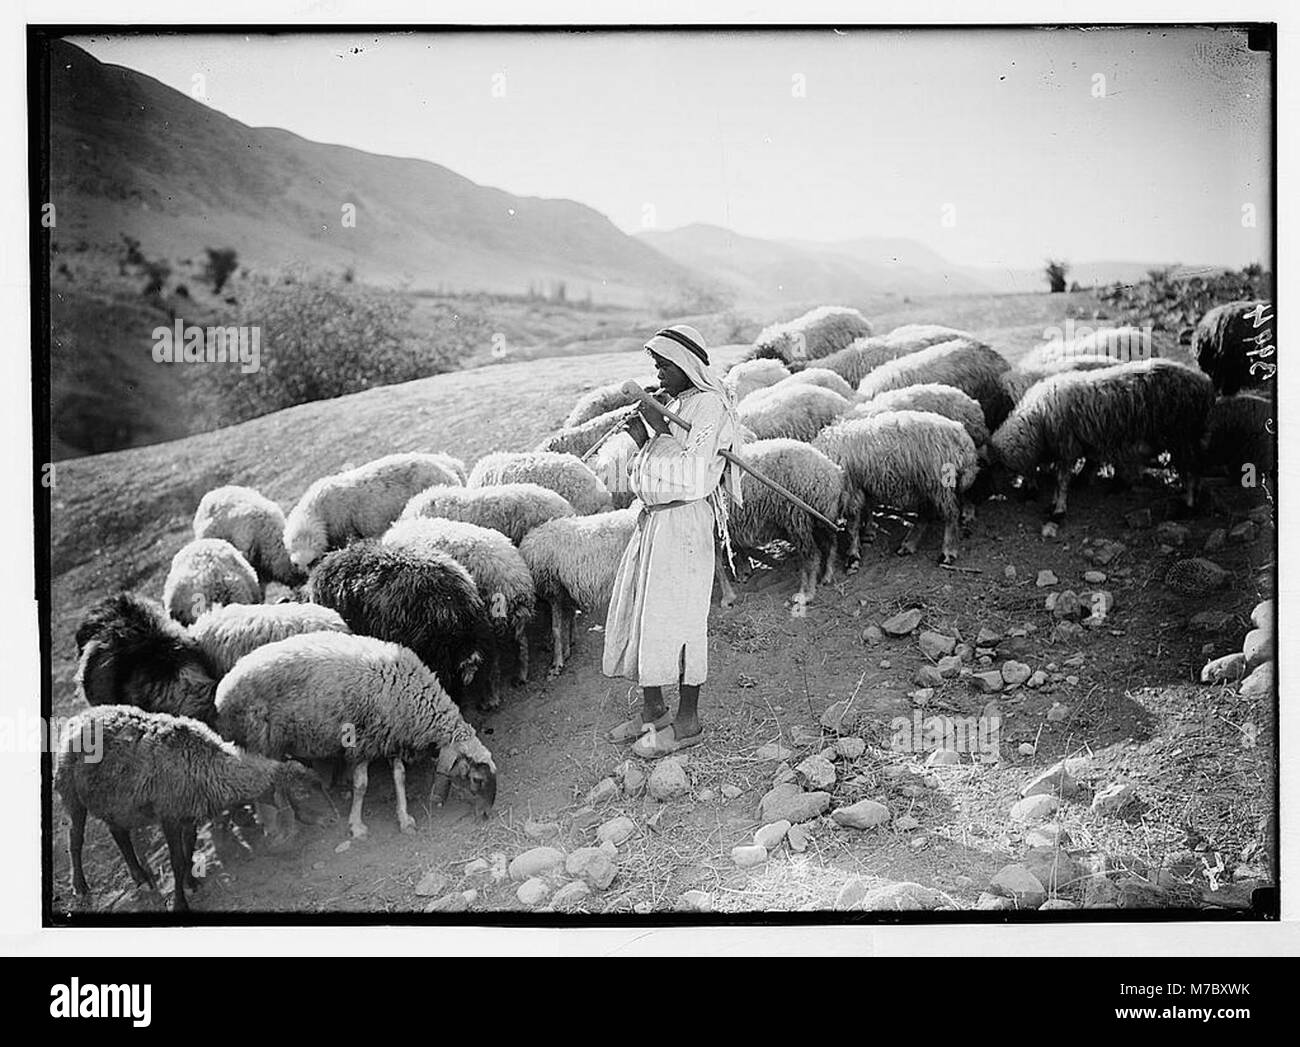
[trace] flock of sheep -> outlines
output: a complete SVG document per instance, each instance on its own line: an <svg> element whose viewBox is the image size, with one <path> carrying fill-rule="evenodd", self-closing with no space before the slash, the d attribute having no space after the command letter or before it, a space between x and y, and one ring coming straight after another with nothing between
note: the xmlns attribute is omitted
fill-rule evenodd
<svg viewBox="0 0 1300 1047"><path fill-rule="evenodd" d="M71 819L70 849L75 891L87 893L81 853L88 813L106 822L137 885L155 883L133 852L130 829L161 822L175 879L174 907L184 911L198 824L243 803L260 802L268 827L286 807L313 825L337 817L323 782L329 765L352 772L351 834L363 837L362 805L370 761L383 758L392 765L399 827L413 830L405 792L406 764L436 755L432 802L442 803L453 779L465 784L477 813L486 816L495 800L497 766L462 709L492 710L500 701L505 670L520 684L529 678L529 626L548 610L554 675L570 653L577 610L600 620L639 510L600 438L636 409L617 384L584 395L557 431L532 451L489 454L469 469L448 454L398 453L315 481L289 513L251 488L228 486L207 493L195 510L194 539L175 554L160 604L135 593L121 593L97 604L77 631L77 689L89 706L62 746L55 783ZM966 331L916 324L879 337L854 309L824 308L768 330L724 379L737 398L745 459L830 518L844 520L846 568L857 569L862 529L877 508L919 514L899 553L916 552L925 516L943 521L942 562L956 559L960 527L980 497L1047 472L1057 480L1052 523L1063 518L1066 488L1079 465L1125 469L1166 451L1192 494L1197 474L1251 462L1271 471L1270 397L1250 387L1242 357L1256 344L1219 319L1198 333L1200 371L1162 358L1115 363L1123 329L1079 343L1048 343L1015 367ZM729 527L733 544L744 553L777 539L789 542L802 571L797 600L808 601L833 572L838 534L747 476ZM102 737L100 760L81 759L76 733ZM736 598L718 557L723 604ZM265 603L273 582L293 594ZM1251 302L1223 308L1244 315Z"/></svg>

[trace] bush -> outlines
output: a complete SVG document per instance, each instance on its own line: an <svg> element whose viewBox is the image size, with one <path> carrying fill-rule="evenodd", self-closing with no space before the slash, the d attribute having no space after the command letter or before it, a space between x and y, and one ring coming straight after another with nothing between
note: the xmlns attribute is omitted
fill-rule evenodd
<svg viewBox="0 0 1300 1047"><path fill-rule="evenodd" d="M210 248L205 248L207 256L203 277L212 283L214 293L220 293L229 277L233 274L237 267L237 253L234 248L216 249Z"/></svg>
<svg viewBox="0 0 1300 1047"><path fill-rule="evenodd" d="M1066 288L1066 279L1069 269L1068 263L1060 260L1049 260L1045 266L1044 272L1048 280L1051 293L1063 293Z"/></svg>

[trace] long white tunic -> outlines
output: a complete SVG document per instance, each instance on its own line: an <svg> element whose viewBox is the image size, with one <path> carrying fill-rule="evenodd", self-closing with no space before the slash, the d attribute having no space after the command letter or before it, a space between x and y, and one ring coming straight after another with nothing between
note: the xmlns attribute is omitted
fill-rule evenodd
<svg viewBox="0 0 1300 1047"><path fill-rule="evenodd" d="M631 453L628 474L632 490L645 505L619 566L606 619L603 673L635 680L641 687L703 683L707 676L707 625L714 570L714 509L708 497L716 490L726 465L718 450L730 446L735 431L719 395L694 388L666 406L692 425L689 432L670 421L670 433L655 436L637 452L630 436L620 436Z"/></svg>

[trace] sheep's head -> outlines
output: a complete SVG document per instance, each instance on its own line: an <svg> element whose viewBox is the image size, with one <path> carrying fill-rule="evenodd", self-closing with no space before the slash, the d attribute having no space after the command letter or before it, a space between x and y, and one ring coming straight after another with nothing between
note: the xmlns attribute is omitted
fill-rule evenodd
<svg viewBox="0 0 1300 1047"><path fill-rule="evenodd" d="M291 518L286 527L284 541L290 564L299 572L306 572L313 563L326 552L328 540L324 523L320 520L291 514Z"/></svg>
<svg viewBox="0 0 1300 1047"><path fill-rule="evenodd" d="M309 825L332 825L338 818L337 809L320 779L315 772L293 761L286 761L278 772L276 790L277 806L281 797L287 800L298 820Z"/></svg>
<svg viewBox="0 0 1300 1047"><path fill-rule="evenodd" d="M442 806L448 797L453 779L467 787L475 814L482 819L488 818L496 799L497 779L495 766L490 754L480 741L475 739L456 748L450 747L439 754L429 801L434 806Z"/></svg>

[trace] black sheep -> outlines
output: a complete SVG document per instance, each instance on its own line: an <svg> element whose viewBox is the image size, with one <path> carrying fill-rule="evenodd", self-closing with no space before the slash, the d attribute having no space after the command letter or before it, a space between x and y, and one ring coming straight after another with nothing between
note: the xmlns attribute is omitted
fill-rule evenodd
<svg viewBox="0 0 1300 1047"><path fill-rule="evenodd" d="M1218 306L1203 316L1193 334L1192 349L1201 370L1211 377L1216 392L1230 396L1245 388L1271 386L1276 365L1275 315L1271 301L1237 301Z"/></svg>

